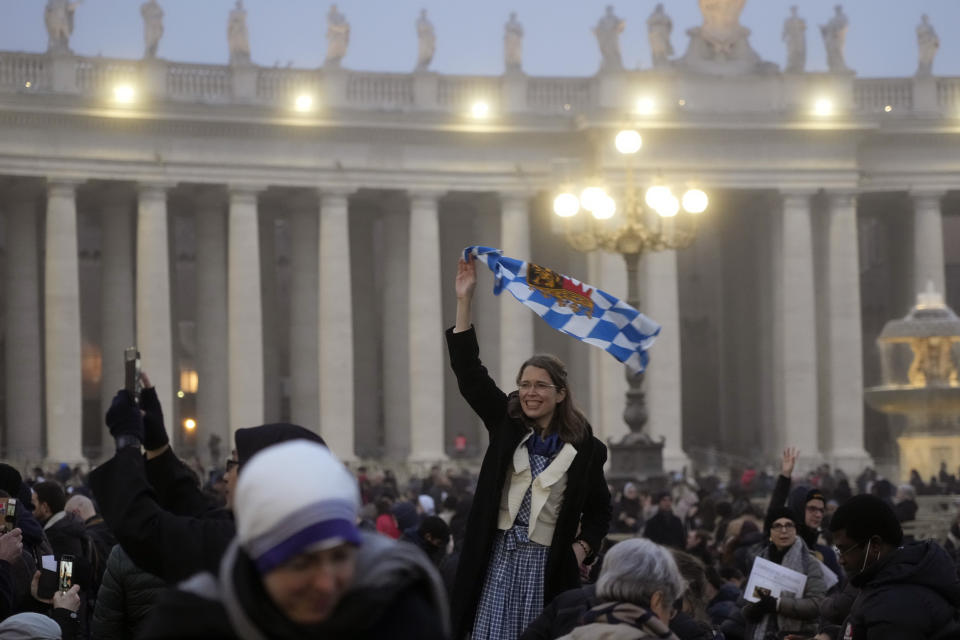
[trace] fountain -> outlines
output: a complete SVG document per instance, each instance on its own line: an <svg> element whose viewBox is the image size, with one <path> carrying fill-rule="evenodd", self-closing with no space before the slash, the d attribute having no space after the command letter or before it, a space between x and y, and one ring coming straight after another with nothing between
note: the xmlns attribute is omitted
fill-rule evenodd
<svg viewBox="0 0 960 640"><path fill-rule="evenodd" d="M880 352L883 384L865 390L866 402L873 408L886 414L905 416L906 425L898 440L901 479L908 480L911 469L917 469L924 479L936 474L944 461L949 469L956 469L960 461L960 383L958 379L958 364L960 360L960 318L944 303L943 296L934 290L932 283L928 283L926 292L917 295L917 303L904 318L887 322L877 341Z"/></svg>

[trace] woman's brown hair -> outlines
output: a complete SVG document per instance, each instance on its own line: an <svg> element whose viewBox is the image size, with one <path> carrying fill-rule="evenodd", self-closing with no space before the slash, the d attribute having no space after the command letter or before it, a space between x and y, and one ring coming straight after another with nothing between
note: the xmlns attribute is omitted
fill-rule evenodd
<svg viewBox="0 0 960 640"><path fill-rule="evenodd" d="M576 443L584 441L589 435L587 419L573 401L571 390L568 385L566 367L560 359L550 354L537 354L525 361L520 368L516 381L518 386L525 369L529 366L540 368L547 372L556 388L556 392L565 391L565 398L557 405L546 434L557 433L563 442ZM512 394L508 406L508 415L513 418L522 420L527 425L535 428L533 422L526 417L521 408L518 395Z"/></svg>

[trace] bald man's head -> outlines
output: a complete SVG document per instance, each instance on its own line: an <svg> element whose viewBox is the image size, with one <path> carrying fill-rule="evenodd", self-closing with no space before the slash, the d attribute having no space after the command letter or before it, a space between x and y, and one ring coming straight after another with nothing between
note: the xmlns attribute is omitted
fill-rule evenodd
<svg viewBox="0 0 960 640"><path fill-rule="evenodd" d="M68 513L72 513L85 521L95 516L96 512L95 508L91 499L83 495L78 495L71 496L67 501L64 510Z"/></svg>

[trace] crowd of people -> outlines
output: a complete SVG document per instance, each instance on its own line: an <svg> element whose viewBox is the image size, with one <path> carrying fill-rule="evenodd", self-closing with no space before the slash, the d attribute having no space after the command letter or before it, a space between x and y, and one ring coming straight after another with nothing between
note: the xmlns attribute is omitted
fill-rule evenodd
<svg viewBox="0 0 960 640"><path fill-rule="evenodd" d="M451 365L461 393L487 429L490 440L477 475L435 466L426 477L400 480L387 470L346 467L313 430L281 422L237 430L227 464L206 475L182 461L170 445L156 393L146 375L139 396L125 389L118 392L104 418L117 447L114 456L87 474L65 466L48 473L36 468L26 479L12 466L0 464L0 638L127 639L401 638L498 640L659 638L673 640L960 640L959 528L954 523L945 545L905 538L901 523L917 516L916 494L930 491L912 482L897 488L868 469L853 481L824 465L801 477L795 473L800 452L790 447L781 454L779 474L748 468L725 477L681 474L614 486L603 475L608 452L573 399L566 366L553 356L535 355L522 364L510 391L502 390L484 368L470 315L477 274L472 260L460 259L456 281L457 317L446 336Z"/></svg>

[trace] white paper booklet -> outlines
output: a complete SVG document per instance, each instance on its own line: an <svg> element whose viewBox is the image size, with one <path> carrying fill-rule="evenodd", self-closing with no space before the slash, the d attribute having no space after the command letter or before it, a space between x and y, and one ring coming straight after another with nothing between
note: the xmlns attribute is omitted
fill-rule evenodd
<svg viewBox="0 0 960 640"><path fill-rule="evenodd" d="M787 592L798 597L802 596L807 578L804 574L774 563L762 558L758 557L754 562L744 593L745 599L752 602L758 602L761 595L765 593L779 599L781 592Z"/></svg>

